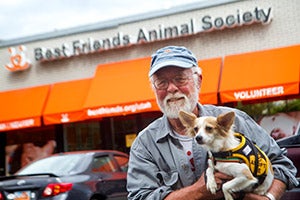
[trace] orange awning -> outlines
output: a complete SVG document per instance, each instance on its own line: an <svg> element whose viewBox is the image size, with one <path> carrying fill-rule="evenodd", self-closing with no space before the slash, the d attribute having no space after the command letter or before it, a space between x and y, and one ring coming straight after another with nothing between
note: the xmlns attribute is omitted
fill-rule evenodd
<svg viewBox="0 0 300 200"><path fill-rule="evenodd" d="M155 97L150 85L148 77L150 58L143 58L141 59L131 60L108 64L100 65L97 68L95 76L92 81L91 85L84 107L85 107L89 118L94 118L110 116L124 115L137 113L151 111L158 111L159 109L156 103Z"/></svg>
<svg viewBox="0 0 300 200"><path fill-rule="evenodd" d="M218 104L218 102L217 93L219 84L220 72L222 62L222 58L213 58L215 59L201 60L197 63L202 70L203 77L202 75L202 84L200 94L200 102L203 104Z"/></svg>
<svg viewBox="0 0 300 200"><path fill-rule="evenodd" d="M149 67L151 57L139 59L101 65L98 66L94 79L92 81L90 89L84 106L86 108L88 117L92 118L112 116L123 115L153 111L159 111L154 94L151 88L148 76ZM221 58L199 61L199 65L203 68L203 73L207 73L208 75L203 77L202 90L200 97L203 104L217 104L217 90L220 71Z"/></svg>
<svg viewBox="0 0 300 200"><path fill-rule="evenodd" d="M92 79L83 79L81 80L71 81L67 82L57 83L52 85L50 92L43 114L43 118L44 124L51 124L66 123L85 120L86 118L86 113L83 107L84 102Z"/></svg>
<svg viewBox="0 0 300 200"><path fill-rule="evenodd" d="M49 90L49 85L36 87L17 90L1 92L0 95L0 131L5 131L24 128L40 126L41 124L41 118L42 112Z"/></svg>
<svg viewBox="0 0 300 200"><path fill-rule="evenodd" d="M300 58L299 54L300 50L300 45L287 47L237 55L227 56L225 57L220 86L220 97L222 103L231 102L256 100L270 98L277 98L283 96L295 95L299 94L299 74Z"/></svg>

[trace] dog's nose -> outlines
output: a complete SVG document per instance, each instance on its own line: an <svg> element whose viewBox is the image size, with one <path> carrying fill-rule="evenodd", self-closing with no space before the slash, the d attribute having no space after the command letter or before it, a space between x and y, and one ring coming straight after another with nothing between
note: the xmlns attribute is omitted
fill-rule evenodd
<svg viewBox="0 0 300 200"><path fill-rule="evenodd" d="M196 140L198 144L203 144L203 137L199 135L198 134L195 138L195 140Z"/></svg>

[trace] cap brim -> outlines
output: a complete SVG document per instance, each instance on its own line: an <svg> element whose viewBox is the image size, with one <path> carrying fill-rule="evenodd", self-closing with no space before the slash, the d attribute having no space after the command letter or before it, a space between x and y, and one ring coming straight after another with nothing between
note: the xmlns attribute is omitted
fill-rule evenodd
<svg viewBox="0 0 300 200"><path fill-rule="evenodd" d="M176 60L172 60L168 61L164 61L153 66L151 68L148 75L150 77L157 71L165 67L172 66L174 66L182 68L190 68L194 66L196 65L192 63L190 63L184 62Z"/></svg>

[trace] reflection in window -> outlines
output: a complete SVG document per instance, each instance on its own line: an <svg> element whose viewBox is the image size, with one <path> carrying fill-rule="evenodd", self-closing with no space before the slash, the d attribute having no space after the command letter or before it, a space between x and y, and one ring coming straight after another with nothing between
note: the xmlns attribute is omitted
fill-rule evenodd
<svg viewBox="0 0 300 200"><path fill-rule="evenodd" d="M85 155L81 154L75 154L73 155L59 155L50 157L40 160L37 161L30 165L29 165L17 173L21 175L28 174L36 173L34 174L43 173L49 173L54 174L60 176L74 174L79 173L84 170L89 162L87 157Z"/></svg>
<svg viewBox="0 0 300 200"><path fill-rule="evenodd" d="M94 172L113 172L117 171L117 168L111 159L107 156L102 156L104 157L98 157L93 159L92 170Z"/></svg>
<svg viewBox="0 0 300 200"><path fill-rule="evenodd" d="M114 157L118 163L121 169L121 171L126 172L127 172L128 166L128 158L123 156L117 156L115 155Z"/></svg>

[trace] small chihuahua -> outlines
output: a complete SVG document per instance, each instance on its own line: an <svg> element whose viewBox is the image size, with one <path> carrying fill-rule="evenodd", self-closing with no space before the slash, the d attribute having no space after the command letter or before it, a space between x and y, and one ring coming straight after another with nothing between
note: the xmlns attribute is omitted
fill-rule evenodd
<svg viewBox="0 0 300 200"><path fill-rule="evenodd" d="M235 117L235 112L230 112L214 117L209 116L197 118L195 114L180 111L179 118L184 126L187 128L187 135L195 137L196 142L204 147L208 150L208 167L206 171L207 181L207 188L211 193L215 194L217 190L217 186L214 175L215 170L229 175L233 177L233 179L223 184L222 189L226 200L233 200L232 193L241 191L248 192L252 192L261 195L265 195L272 183L274 177L271 164L266 154L247 138L239 133L235 133L233 129L233 125Z"/></svg>

